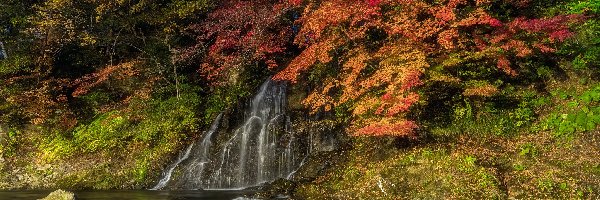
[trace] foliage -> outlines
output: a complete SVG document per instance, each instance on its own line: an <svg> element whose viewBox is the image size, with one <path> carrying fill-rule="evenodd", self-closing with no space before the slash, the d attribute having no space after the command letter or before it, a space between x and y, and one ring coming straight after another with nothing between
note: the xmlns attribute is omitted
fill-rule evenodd
<svg viewBox="0 0 600 200"><path fill-rule="evenodd" d="M0 152L13 166L31 160L32 165L55 164L83 157L85 170L59 178L66 184L102 189L133 185L139 187L157 172L175 152L179 150L219 113L246 98L265 77L297 84L298 89L307 92L302 102L316 118L335 117L354 136L393 136L406 138L377 138L378 142L367 145L384 147L393 154L388 160L377 160L372 152L353 152L350 158L357 158L331 177L337 182L323 186L337 190L335 198L348 198L346 188L369 197L403 192L393 189L406 187L414 194L428 195L422 188L438 191L440 185L454 197L471 198L493 196L501 197L504 178L539 187L518 189L527 192L572 194L571 188L581 193L583 187L560 175L535 173L539 164L547 171L558 171L552 162L532 161L549 153L542 141L519 142L498 153L496 147L477 149L478 145L464 144L455 154L453 142L441 149L417 148L403 153L383 142L399 143L421 134L424 144L433 137L437 141L464 141L470 138L481 138L483 143L501 146L523 137L546 139L544 129L559 137L575 138L598 128L599 103L596 82L600 62L598 8L598 0L552 2L537 0L405 0L401 1L291 0L272 1L150 0L122 1L66 0L28 1L7 0L0 2L0 40L8 50L8 59L0 60L0 123L15 129L0 137ZM517 162L487 159L490 152L506 155ZM574 85L587 90L555 90L556 85ZM21 131L30 125L46 127L43 131ZM411 171L429 170L440 177L432 177ZM396 174L423 181L414 185ZM385 181L393 179L395 183L410 184L397 187ZM435 194L416 198L446 197ZM566 82L583 76L582 82ZM479 188L482 193L473 194L474 188ZM524 179L513 180L511 174ZM359 151L365 144L357 143ZM469 177L457 181L455 177Z"/></svg>
<svg viewBox="0 0 600 200"><path fill-rule="evenodd" d="M436 199L441 198L468 199L547 198L551 199L594 198L600 190L597 157L599 135L586 133L574 134L574 139L566 144L552 135L542 132L533 134L527 133L514 135L510 137L493 134L472 134L479 129L487 129L486 120L474 122L473 128L466 130L458 124L452 124L448 127L437 130L424 141L410 143L402 138L394 140L387 138L352 138L352 149L341 151L349 155L339 158L339 152L331 153L331 157L321 155L305 165L315 168L324 162L332 163L332 168L325 168L324 172L307 183L300 183L295 194L298 198L314 199L325 198L342 199L346 198L367 199ZM454 135L438 133L454 129L465 131ZM300 169L297 174L304 174L306 169Z"/></svg>
<svg viewBox="0 0 600 200"><path fill-rule="evenodd" d="M200 61L199 73L213 85L221 85L226 82L234 70L258 63L275 69L278 65L278 61L272 57L285 51L287 42L292 33L288 22L284 18L289 6L287 3L268 1L263 0L250 2L246 1L231 0L221 2L218 8L208 14L207 18L199 23L191 25L188 30L195 41L194 45L182 50L177 59L181 62L196 63ZM205 51L207 55L202 55Z"/></svg>
<svg viewBox="0 0 600 200"><path fill-rule="evenodd" d="M578 69L597 69L600 65L599 59L598 55L600 54L600 22L596 19L590 19L580 26L578 28L578 34L573 41L567 43L564 47L560 49L559 53L566 56L575 58L572 61L573 68Z"/></svg>
<svg viewBox="0 0 600 200"><path fill-rule="evenodd" d="M20 133L18 131L10 129L6 134L0 135L0 157L4 158L13 156L16 154L17 146L20 142L18 137ZM0 130L0 131L4 131L5 130Z"/></svg>
<svg viewBox="0 0 600 200"><path fill-rule="evenodd" d="M300 185L297 195L301 198L313 199L317 196L324 198L392 199L403 198L409 199L416 198L428 199L447 198L487 198L492 197L503 198L499 180L494 174L494 170L481 165L478 157L460 152L453 153L438 147L428 147L400 150L389 150L385 152L377 147L395 148L377 142L355 141L355 148L349 153L353 156L346 162L342 162L333 170L318 178L318 181ZM418 173L425 171L429 173Z"/></svg>
<svg viewBox="0 0 600 200"><path fill-rule="evenodd" d="M418 126L411 120L407 119L411 106L419 101L421 96L414 90L423 83L421 79L428 66L442 64L442 68L434 70L440 72L446 81L452 80L467 81L463 94L466 97L491 97L497 95L499 84L487 83L483 80L461 79L452 72L458 68L475 63L488 67L494 62L497 69L510 77L518 76L520 70L512 66L514 62L556 52L556 45L573 36L570 25L582 22L586 17L578 14L553 16L534 19L523 16L517 16L501 19L495 16L500 12L489 8L496 4L526 9L529 1L472 1L456 0L435 2L421 1L369 1L353 2L332 0L321 2L308 1L301 18L296 22L303 26L295 37L294 42L303 49L297 57L291 60L290 64L274 76L275 80L286 80L295 84L304 73L321 69L315 66L327 66L336 72L319 77L319 83L303 103L312 108L313 113L319 111L328 111L351 100L353 105L350 109L353 119L351 130L356 135L375 135L410 136ZM483 82L485 84L468 84L468 81ZM455 55L450 58L443 55ZM464 72L458 69L459 74Z"/></svg>
<svg viewBox="0 0 600 200"><path fill-rule="evenodd" d="M182 38L177 35L190 19L197 19L198 15L207 11L212 5L212 1L202 0L178 0L106 1L74 1L70 0L52 1L11 1L2 2L2 9L7 8L6 13L1 14L2 32L0 38L6 45L10 59L0 61L0 75L3 80L0 90L6 100L4 104L6 113L14 113L13 118L20 117L23 124L29 122L37 125L46 124L56 125L65 129L71 129L76 125L78 119L88 120L89 115L81 115L90 109L103 110L109 107L118 107L141 90L146 95L155 87L154 83L161 85L171 82L178 84L180 78L177 74L178 66L174 66L170 57L172 46L177 45ZM112 96L119 96L114 101L91 108L81 104L80 97L91 90L108 93ZM137 82L149 84L133 85ZM114 87L115 81L118 86ZM98 102L87 102L93 104Z"/></svg>
<svg viewBox="0 0 600 200"><path fill-rule="evenodd" d="M182 140L187 132L198 132L199 119L196 115L195 108L199 107L198 96L192 93L187 93L182 96L185 101L180 101L175 97L165 100L136 100L132 103L130 108L137 111L122 112L116 111L104 113L95 118L91 123L79 126L72 132L71 136L59 134L47 141L43 148L43 154L46 159L51 160L70 157L77 154L85 154L101 152L111 155L118 155L120 151L125 151L131 148L135 148L139 145L155 148L164 154L174 150Z"/></svg>
<svg viewBox="0 0 600 200"><path fill-rule="evenodd" d="M579 14L587 12L596 14L600 13L600 2L596 0L583 0L585 1L569 2L567 6L571 13L579 13Z"/></svg>
<svg viewBox="0 0 600 200"><path fill-rule="evenodd" d="M600 85L597 85L582 93L573 96L562 93L556 93L555 98L560 98L565 100L566 104L557 106L555 111L548 116L540 125L542 130L551 130L556 137L569 136L574 133L579 132L595 130L600 124L600 107L598 103L600 102Z"/></svg>
<svg viewBox="0 0 600 200"><path fill-rule="evenodd" d="M294 82L308 78L318 82L303 103L314 112L328 112L343 104L351 122L350 130L357 135L413 136L418 126L411 115L414 105L425 103L427 97L417 91L427 77L461 84L463 98L483 100L502 95L503 83L530 69L522 64L557 52L566 54L575 50L574 67L595 66L596 44L593 40L595 32L576 36L586 40L586 47L578 49L559 49L557 45L576 35L571 27L588 19L584 14L594 13L593 2L567 3L565 14L556 13L546 16L521 12L508 15L512 8L534 11L534 1L480 1L452 0L435 2L425 1L363 1L353 2L337 0L323 1L260 1L250 2L235 0L214 3L204 0L175 0L123 2L106 2L65 0L23 3L11 2L12 10L27 10L30 23L20 23L22 36L32 37L31 59L19 54L2 63L19 62L20 68L2 67L6 75L4 111L28 120L35 124L54 123L67 130L76 126L79 120L89 121L81 113L91 116L127 105L132 98L148 98L155 87L174 83L178 94L181 80L196 81L219 96L233 98L237 95L221 93L229 88L239 88L243 73L267 68L277 72L273 79ZM232 103L233 99L226 99L225 105L213 100L207 118ZM195 66L201 79L190 78L190 74L182 76L177 73L191 73L191 66ZM111 97L112 101L91 98L100 94ZM6 20L21 17L13 13L4 15ZM211 6L217 6L200 19L197 14L208 11ZM593 28L592 20L584 23ZM437 72L437 76L430 76L429 71Z"/></svg>

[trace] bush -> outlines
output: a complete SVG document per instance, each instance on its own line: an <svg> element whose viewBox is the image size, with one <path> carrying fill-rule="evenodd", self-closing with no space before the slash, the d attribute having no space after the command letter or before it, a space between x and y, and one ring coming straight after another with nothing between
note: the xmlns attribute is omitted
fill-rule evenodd
<svg viewBox="0 0 600 200"><path fill-rule="evenodd" d="M101 114L93 119L89 124L81 124L68 134L54 133L52 140L47 140L43 148L44 153L47 159L67 158L81 152L84 153L96 153L100 152L112 154L121 153L125 153L133 144L153 147L158 146L164 148L159 151L168 152L174 150L179 143L187 136L186 134L198 132L200 119L196 115L201 99L198 95L192 92L187 92L178 97L172 97L165 99L155 99L145 100L137 99L132 102L127 109L120 111L113 111Z"/></svg>
<svg viewBox="0 0 600 200"><path fill-rule="evenodd" d="M557 92L554 94L555 98L559 98L567 102L563 105L557 106L549 116L539 124L540 128L543 130L549 130L553 132L556 137L569 136L574 133L595 130L600 123L600 85L595 86L579 94L571 95L566 94L563 92Z"/></svg>
<svg viewBox="0 0 600 200"><path fill-rule="evenodd" d="M19 132L13 129L11 129L5 134L0 135L0 157L10 157L15 155L17 146L19 142L18 139ZM4 133L2 132L5 131L0 129L0 133Z"/></svg>

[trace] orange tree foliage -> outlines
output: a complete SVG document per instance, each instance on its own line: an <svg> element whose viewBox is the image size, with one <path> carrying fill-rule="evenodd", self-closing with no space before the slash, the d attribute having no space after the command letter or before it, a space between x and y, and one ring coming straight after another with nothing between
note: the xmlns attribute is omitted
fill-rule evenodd
<svg viewBox="0 0 600 200"><path fill-rule="evenodd" d="M411 89L421 84L419 78L428 66L423 52L405 42L387 44L376 52L370 52L361 48L354 49L346 55L348 61L342 65L341 72L336 77L325 80L324 86L313 91L302 103L312 108L313 112L323 109L328 112L334 107L349 103L354 105L352 115L356 117L353 127L358 135L364 134L373 135L386 135L403 136L411 133L412 129L416 127L416 123L403 119L411 105L419 101L419 95ZM373 60L378 66L377 70L369 74L364 73L367 68L373 65ZM328 94L337 92L341 95L333 97Z"/></svg>
<svg viewBox="0 0 600 200"><path fill-rule="evenodd" d="M75 80L71 83L75 89L71 96L75 97L82 96L89 92L93 87L96 87L111 78L122 80L139 74L139 70L135 69L135 65L140 63L132 62L127 62L114 66L108 66L93 73L87 75Z"/></svg>
<svg viewBox="0 0 600 200"><path fill-rule="evenodd" d="M361 45L357 45L346 50L339 58L345 62L336 64L340 65L339 73L334 76L325 79L324 84L312 91L303 103L312 108L313 112L321 110L329 111L334 107L349 103L352 104L351 112L354 119L352 128L355 135L386 135L403 136L410 135L417 124L404 118L411 105L419 101L419 95L411 89L421 84L419 78L428 66L425 52L420 50L420 46L412 45L410 40L398 39L386 42L377 50L368 49ZM300 73L307 71L316 63L330 63L332 59L329 53L338 47L367 40L369 36L368 32L384 25L383 17L378 1L368 1L360 2L340 0L336 1L326 1L319 4L311 2L306 6L303 16L298 22L303 25L295 40L297 44L306 48L289 66L277 74L274 79L296 82Z"/></svg>
<svg viewBox="0 0 600 200"><path fill-rule="evenodd" d="M391 20L385 23L386 30L391 34L399 34L416 42L423 43L430 48L430 53L471 52L482 52L489 58L497 60L497 67L511 76L516 76L517 72L513 68L508 57L514 56L522 58L529 56L536 51L543 53L553 52L552 44L562 41L573 35L569 30L569 24L583 20L583 15L562 15L539 19L528 19L520 17L507 22L502 22L485 9L493 1L479 1L473 2L465 0L449 0L439 4L431 4L420 1L401 1L395 10L391 12ZM529 1L508 1L504 2L525 10ZM461 8L467 7L474 10L466 13Z"/></svg>
<svg viewBox="0 0 600 200"><path fill-rule="evenodd" d="M421 99L415 88L421 84L420 78L430 64L430 59L442 60L449 59L443 63L460 64L463 59L474 58L494 62L496 68L511 76L518 76L518 70L511 61L540 53L553 53L555 44L568 38L573 34L569 29L570 24L582 21L584 17L580 15L562 15L537 19L529 19L525 17L516 17L500 20L489 8L494 4L501 4L524 9L529 5L529 0L506 0L502 1L480 0L473 1L461 0L428 1L422 0L391 0L387 1L371 0L366 1L327 0L323 1L290 1L294 5L302 5L304 9L301 18L296 21L301 27L293 42L304 49L290 64L274 76L274 80L283 80L295 83L316 66L323 66L333 69L337 72L326 75L319 80L322 85L316 86L303 103L312 108L313 112L328 111L347 104L352 115L352 125L349 131L358 135L380 136L384 135L399 136L412 136L418 125L407 117L411 107ZM496 91L496 87L489 85L465 90L465 96L492 96ZM458 58L449 58L448 54L457 54ZM458 80L450 77L446 79Z"/></svg>

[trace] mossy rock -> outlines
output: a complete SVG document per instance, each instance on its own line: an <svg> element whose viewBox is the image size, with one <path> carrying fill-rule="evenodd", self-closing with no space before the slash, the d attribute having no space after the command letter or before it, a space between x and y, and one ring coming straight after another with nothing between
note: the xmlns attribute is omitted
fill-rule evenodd
<svg viewBox="0 0 600 200"><path fill-rule="evenodd" d="M59 189L51 193L46 197L39 200L74 200L76 199L74 193L62 190Z"/></svg>
<svg viewBox="0 0 600 200"><path fill-rule="evenodd" d="M255 198L262 199L276 199L289 198L291 195L296 186L296 183L292 181L285 179L278 179L273 182L262 188L260 192L255 195Z"/></svg>

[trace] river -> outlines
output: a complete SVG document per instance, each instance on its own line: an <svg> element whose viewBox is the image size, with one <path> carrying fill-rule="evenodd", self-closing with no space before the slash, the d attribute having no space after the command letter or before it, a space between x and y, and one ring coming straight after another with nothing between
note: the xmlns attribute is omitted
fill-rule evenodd
<svg viewBox="0 0 600 200"><path fill-rule="evenodd" d="M244 199L250 199L245 197L251 196L257 192L256 190L202 190L180 191L161 191L139 190L127 190L125 191L74 191L75 195L78 200L191 200L200 199L221 200ZM46 197L51 191L0 191L0 200L34 200Z"/></svg>

